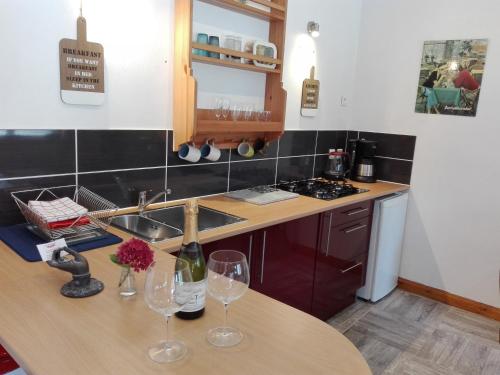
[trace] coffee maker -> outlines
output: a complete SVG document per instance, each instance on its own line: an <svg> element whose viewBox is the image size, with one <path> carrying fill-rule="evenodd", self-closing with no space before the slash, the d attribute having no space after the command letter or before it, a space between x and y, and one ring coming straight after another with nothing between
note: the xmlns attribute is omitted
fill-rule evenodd
<svg viewBox="0 0 500 375"><path fill-rule="evenodd" d="M375 157L377 145L377 142L364 139L349 139L349 145L351 160L351 179L356 181L370 183L376 182L375 171Z"/></svg>
<svg viewBox="0 0 500 375"><path fill-rule="evenodd" d="M349 172L350 164L349 154L341 149L329 149L329 157L324 174L325 179L336 181L343 181Z"/></svg>

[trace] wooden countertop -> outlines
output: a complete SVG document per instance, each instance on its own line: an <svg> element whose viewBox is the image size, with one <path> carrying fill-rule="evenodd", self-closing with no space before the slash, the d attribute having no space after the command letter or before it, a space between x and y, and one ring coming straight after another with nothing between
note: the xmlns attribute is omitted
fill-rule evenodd
<svg viewBox="0 0 500 375"><path fill-rule="evenodd" d="M278 202L268 205L260 206L228 198L222 195L205 198L199 200L200 205L244 218L244 222L237 223L211 230L200 232L200 240L202 244L267 227L292 220L363 201L391 194L408 190L408 185L380 182L372 184L354 182L355 186L370 190L367 192L330 201L326 201L303 196L294 199ZM165 250L170 252L179 250L183 238L176 238L154 244L157 249ZM182 201L153 205L151 209L180 204Z"/></svg>
<svg viewBox="0 0 500 375"><path fill-rule="evenodd" d="M0 342L29 373L35 375L84 375L191 374L327 374L358 375L371 374L366 362L351 342L329 325L305 313L251 290L230 308L230 322L244 331L246 336L241 345L233 348L218 349L209 345L205 338L207 330L221 323L223 316L223 307L211 299L207 300L207 309L204 317L195 321L173 320L172 334L190 347L188 357L181 362L168 365L157 365L146 356L148 346L164 338L165 328L163 319L144 305L142 292L144 273L137 276L138 295L128 299L120 299L117 285L120 269L109 261L108 255L116 250L116 245L85 252L93 276L104 282L106 286L103 292L96 296L84 299L68 299L59 294L60 287L69 280L69 274L50 268L43 262L27 263L0 241ZM304 197L260 207L218 196L200 200L201 205L247 218L245 222L201 233L201 242L207 242L317 213L338 207L408 189L405 185L378 183L366 186L371 192L327 202ZM179 249L181 238L158 243L155 248L170 251ZM160 262L172 256L164 251L156 251L156 259ZM126 239L130 236L115 229L110 230Z"/></svg>

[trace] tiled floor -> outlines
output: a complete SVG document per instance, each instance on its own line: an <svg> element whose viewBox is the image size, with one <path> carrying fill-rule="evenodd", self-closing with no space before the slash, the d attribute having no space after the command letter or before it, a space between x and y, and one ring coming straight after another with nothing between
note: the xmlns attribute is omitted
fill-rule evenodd
<svg viewBox="0 0 500 375"><path fill-rule="evenodd" d="M352 341L365 357L374 375L500 375L500 346L499 342L500 322L496 321L400 290L395 290L392 294L376 304L359 301L331 319L329 323L343 333Z"/></svg>

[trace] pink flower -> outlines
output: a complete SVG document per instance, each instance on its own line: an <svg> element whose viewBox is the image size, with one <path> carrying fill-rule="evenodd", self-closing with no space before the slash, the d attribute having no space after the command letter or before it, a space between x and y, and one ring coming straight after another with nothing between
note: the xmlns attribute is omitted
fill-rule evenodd
<svg viewBox="0 0 500 375"><path fill-rule="evenodd" d="M142 270L146 270L153 261L154 257L154 253L151 249L148 244L141 240L133 238L120 245L116 254L116 257L120 265L132 267L135 272L138 272Z"/></svg>

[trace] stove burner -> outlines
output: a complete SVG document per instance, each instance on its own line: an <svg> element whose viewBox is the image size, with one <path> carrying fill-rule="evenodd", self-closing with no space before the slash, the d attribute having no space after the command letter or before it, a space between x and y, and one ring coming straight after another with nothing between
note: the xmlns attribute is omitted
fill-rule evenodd
<svg viewBox="0 0 500 375"><path fill-rule="evenodd" d="M331 200L342 197L365 192L369 190L358 188L344 181L331 181L319 179L309 179L311 180L297 181L285 181L281 182L276 186L280 189L324 200Z"/></svg>

